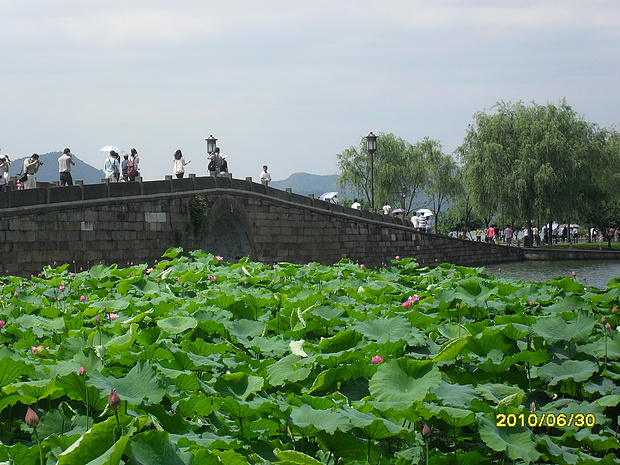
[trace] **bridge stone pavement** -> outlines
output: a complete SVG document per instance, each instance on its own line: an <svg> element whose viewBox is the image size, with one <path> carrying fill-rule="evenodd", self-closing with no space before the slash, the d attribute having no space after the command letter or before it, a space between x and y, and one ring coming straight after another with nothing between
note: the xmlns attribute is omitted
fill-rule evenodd
<svg viewBox="0 0 620 465"><path fill-rule="evenodd" d="M468 266L523 260L522 249L469 241L415 231L408 219L355 210L291 192L270 188L247 179L190 176L186 178L142 182L89 184L66 187L47 186L35 189L0 193L0 271L11 274L26 275L40 272L45 265L69 263L71 269L85 268L99 263L125 265L129 263L155 262L168 247L181 246L186 250L203 249L232 262L246 255L255 260L271 263L279 262L332 264L346 258L374 267L387 263L396 256L413 257L423 266L433 266L445 262Z"/></svg>

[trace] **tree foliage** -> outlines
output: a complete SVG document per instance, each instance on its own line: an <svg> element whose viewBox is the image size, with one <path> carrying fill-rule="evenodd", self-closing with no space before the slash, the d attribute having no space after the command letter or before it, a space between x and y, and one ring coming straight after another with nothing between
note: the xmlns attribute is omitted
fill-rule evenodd
<svg viewBox="0 0 620 465"><path fill-rule="evenodd" d="M571 221L586 220L586 212L614 194L604 186L603 171L617 183L619 171L618 152L610 143L613 133L583 119L563 100L557 105L551 104L526 106L520 102L515 104L500 102L495 105L492 113L480 112L474 115L474 122L469 126L463 145L457 150L463 162L471 198L478 213L484 217L490 217L500 212L509 219L526 222L536 218Z"/></svg>
<svg viewBox="0 0 620 465"><path fill-rule="evenodd" d="M415 198L425 184L426 178L426 167L422 152L403 139L392 134L379 133L377 141L377 149L374 155L374 187L376 208L386 200L393 206L398 205L410 212ZM364 197L369 205L371 201L371 195L370 156L367 150L365 137L361 137L357 147L352 146L337 155L337 163L340 174L337 182L341 187L350 189L359 197ZM401 205L405 198L405 206Z"/></svg>

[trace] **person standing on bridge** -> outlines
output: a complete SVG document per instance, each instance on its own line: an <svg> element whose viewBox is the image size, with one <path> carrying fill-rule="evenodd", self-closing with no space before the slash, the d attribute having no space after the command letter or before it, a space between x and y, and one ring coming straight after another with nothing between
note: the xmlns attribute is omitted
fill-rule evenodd
<svg viewBox="0 0 620 465"><path fill-rule="evenodd" d="M260 175L260 179L261 183L267 186L268 186L271 180L271 176L269 172L268 171L268 167L267 165L263 165L263 170Z"/></svg>
<svg viewBox="0 0 620 465"><path fill-rule="evenodd" d="M104 163L104 168L105 178L110 180L110 182L117 182L118 178L120 175L120 164L116 156L117 156L116 152L112 150L109 155L106 159Z"/></svg>
<svg viewBox="0 0 620 465"><path fill-rule="evenodd" d="M9 178L10 160L8 155L0 155L0 191L6 190L7 188Z"/></svg>
<svg viewBox="0 0 620 465"><path fill-rule="evenodd" d="M65 148L63 154L58 158L58 162L60 185L63 186L67 185L69 186L73 186L73 181L71 173L71 166L75 164L72 153L69 148Z"/></svg>
<svg viewBox="0 0 620 465"><path fill-rule="evenodd" d="M184 167L192 161L190 160L185 162L184 158L180 149L175 152L174 157L174 172L177 178L183 178L185 170Z"/></svg>
<svg viewBox="0 0 620 465"><path fill-rule="evenodd" d="M385 215L389 215L392 209L392 208L387 201L385 201L383 207L382 207L384 216Z"/></svg>
<svg viewBox="0 0 620 465"><path fill-rule="evenodd" d="M208 172L215 172L215 176L219 176L221 168L222 159L220 155L220 148L216 147L214 151L209 154L207 158L210 160L208 167Z"/></svg>
<svg viewBox="0 0 620 465"><path fill-rule="evenodd" d="M36 178L35 174L38 172L39 168L43 163L39 161L39 155L35 153L30 157L24 160L23 169L23 173L27 178L23 184L23 188L26 189L36 188Z"/></svg>

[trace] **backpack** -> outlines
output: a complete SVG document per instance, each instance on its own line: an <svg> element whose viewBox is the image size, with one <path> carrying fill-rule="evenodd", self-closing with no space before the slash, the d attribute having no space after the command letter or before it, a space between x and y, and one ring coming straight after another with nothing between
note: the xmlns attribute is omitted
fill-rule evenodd
<svg viewBox="0 0 620 465"><path fill-rule="evenodd" d="M138 176L138 172L135 166L133 158L129 158L127 161L127 176L132 177Z"/></svg>

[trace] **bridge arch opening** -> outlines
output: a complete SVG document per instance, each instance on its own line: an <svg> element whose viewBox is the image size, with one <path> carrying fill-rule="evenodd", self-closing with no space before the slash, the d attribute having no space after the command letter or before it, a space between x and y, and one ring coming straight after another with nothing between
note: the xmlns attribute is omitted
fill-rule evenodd
<svg viewBox="0 0 620 465"><path fill-rule="evenodd" d="M218 199L208 213L207 231L204 251L221 256L227 261L237 261L246 256L252 258L254 257L254 248L252 243L249 224L245 210L241 204L230 196L223 196Z"/></svg>

